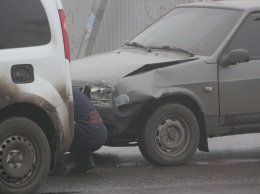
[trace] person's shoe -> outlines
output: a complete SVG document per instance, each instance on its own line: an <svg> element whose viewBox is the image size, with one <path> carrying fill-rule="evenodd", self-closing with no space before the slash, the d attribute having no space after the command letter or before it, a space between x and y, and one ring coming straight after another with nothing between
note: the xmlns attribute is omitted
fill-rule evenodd
<svg viewBox="0 0 260 194"><path fill-rule="evenodd" d="M86 173L86 172L95 168L95 164L91 153L87 153L87 154L82 155L79 159L76 165L72 168L70 172L77 173Z"/></svg>
<svg viewBox="0 0 260 194"><path fill-rule="evenodd" d="M63 156L59 157L58 156L56 163L55 168L47 174L50 176L64 176L68 174L69 170L67 167L66 163Z"/></svg>

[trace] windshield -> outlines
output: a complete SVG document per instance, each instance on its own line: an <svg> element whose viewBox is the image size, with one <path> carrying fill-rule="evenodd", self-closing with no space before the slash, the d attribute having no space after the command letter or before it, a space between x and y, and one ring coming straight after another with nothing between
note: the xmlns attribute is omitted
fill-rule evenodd
<svg viewBox="0 0 260 194"><path fill-rule="evenodd" d="M155 47L159 48L165 46L179 48L189 51L195 54L209 56L214 52L234 26L242 14L242 11L205 8L176 8L168 14L156 22L144 31L137 36L129 42L135 42L150 48Z"/></svg>

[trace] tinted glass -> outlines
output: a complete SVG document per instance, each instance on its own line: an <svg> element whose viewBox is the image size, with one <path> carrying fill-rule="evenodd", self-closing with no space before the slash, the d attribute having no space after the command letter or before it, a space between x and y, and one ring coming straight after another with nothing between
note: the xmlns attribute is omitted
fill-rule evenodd
<svg viewBox="0 0 260 194"><path fill-rule="evenodd" d="M51 38L49 25L47 17L42 4L40 0L0 0L0 49L17 48L22 47L26 47L43 45L49 43Z"/></svg>
<svg viewBox="0 0 260 194"><path fill-rule="evenodd" d="M259 34L260 30L260 13L254 13L256 14L252 14L243 25L234 38L228 48L226 52L229 52L230 50L237 49L247 49L249 52L250 59L260 58L260 38Z"/></svg>
<svg viewBox="0 0 260 194"><path fill-rule="evenodd" d="M195 54L207 55L211 55L221 43L241 16L242 15L241 11L204 8L177 8L172 11L136 37L131 41L140 43L146 46L166 46L179 47L183 49L189 50Z"/></svg>

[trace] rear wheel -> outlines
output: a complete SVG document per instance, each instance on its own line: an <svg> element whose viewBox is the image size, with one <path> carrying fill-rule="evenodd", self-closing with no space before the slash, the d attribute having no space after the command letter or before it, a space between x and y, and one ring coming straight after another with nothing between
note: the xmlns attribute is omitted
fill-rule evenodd
<svg viewBox="0 0 260 194"><path fill-rule="evenodd" d="M199 134L200 136L199 126L195 116L189 109L184 106L180 104L173 103L169 103L161 106L156 109L151 115L147 117L143 128L139 135L138 140L139 148L144 157L149 161L157 165L180 165L186 163L195 153L199 143Z"/></svg>
<svg viewBox="0 0 260 194"><path fill-rule="evenodd" d="M49 145L47 139L45 135L39 126L35 123L28 119L20 117L15 117L6 120L0 123L0 187L0 193L9 194L27 194L36 193L47 176L50 164L50 152Z"/></svg>

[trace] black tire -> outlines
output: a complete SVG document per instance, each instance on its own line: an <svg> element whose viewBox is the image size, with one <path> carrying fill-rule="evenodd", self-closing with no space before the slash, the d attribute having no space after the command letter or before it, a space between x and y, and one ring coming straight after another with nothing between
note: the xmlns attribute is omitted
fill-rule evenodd
<svg viewBox="0 0 260 194"><path fill-rule="evenodd" d="M180 104L172 103L168 103L170 104L165 104L159 107L145 119L143 127L139 134L138 141L139 148L142 154L147 160L156 165L163 166L176 165L180 165L184 164L192 158L195 153L199 143L200 133L199 126L196 118L192 112L187 108Z"/></svg>
<svg viewBox="0 0 260 194"><path fill-rule="evenodd" d="M48 142L46 136L38 125L32 121L28 119L20 117L14 117L3 121L0 125L0 194L31 194L36 193L44 181L47 176L50 165L50 150Z"/></svg>

